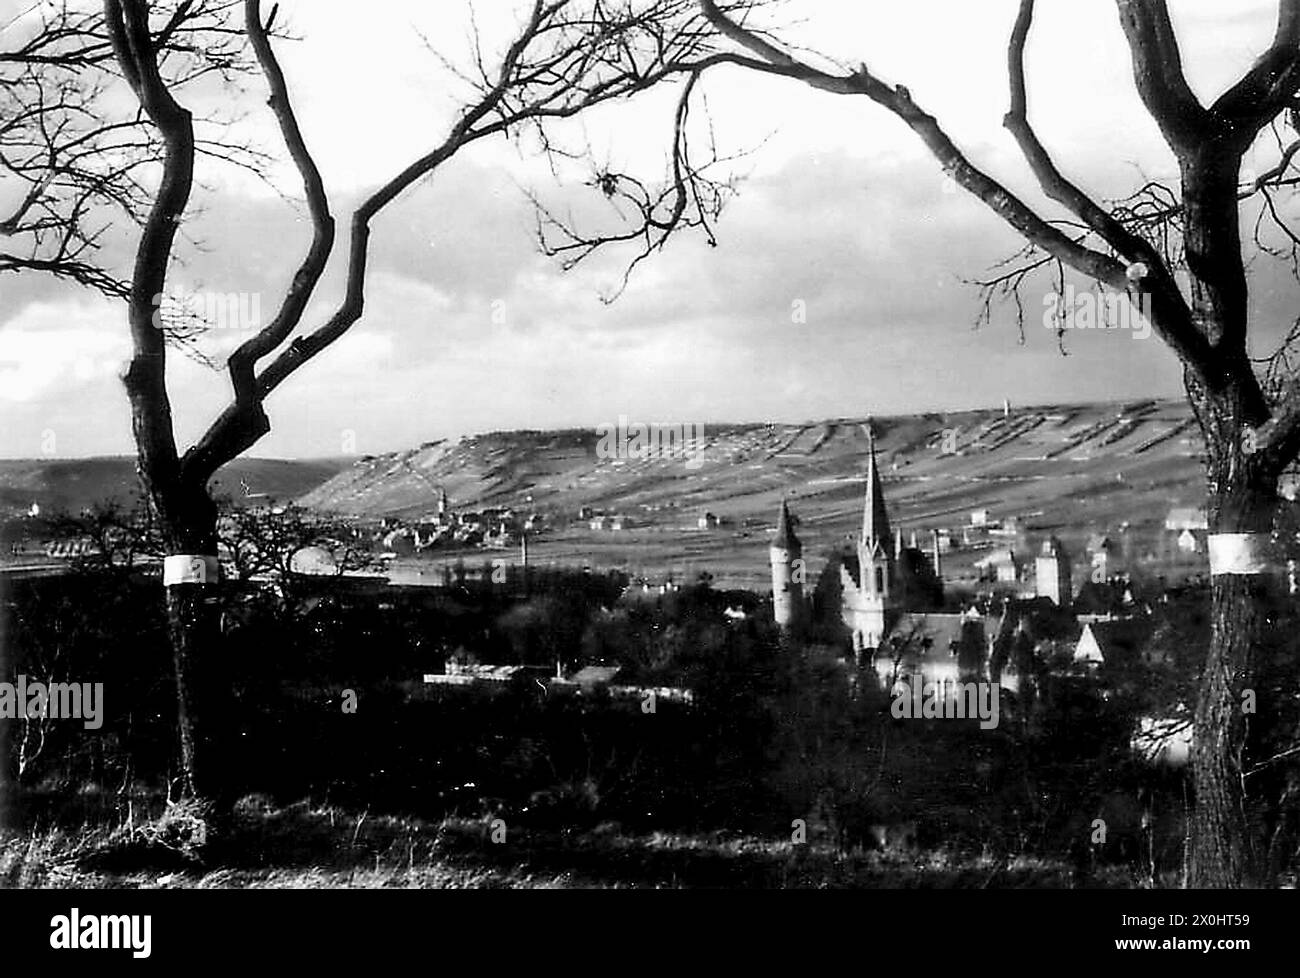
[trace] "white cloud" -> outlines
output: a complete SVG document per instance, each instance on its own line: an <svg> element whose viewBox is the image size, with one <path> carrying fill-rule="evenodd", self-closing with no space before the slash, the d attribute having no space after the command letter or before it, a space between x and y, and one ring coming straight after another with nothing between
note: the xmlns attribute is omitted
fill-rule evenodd
<svg viewBox="0 0 1300 978"><path fill-rule="evenodd" d="M15 403L34 402L48 396L68 397L99 379L118 375L130 352L124 323L115 326L105 314L107 303L70 300L61 302L35 302L27 305L0 327L0 398Z"/></svg>
<svg viewBox="0 0 1300 978"><path fill-rule="evenodd" d="M1104 339L1079 337L1071 359L1061 360L1048 336L1032 334L1022 350L1011 327L973 334L974 294L957 282L1017 249L1017 238L966 194L944 194L942 174L907 127L867 101L818 93L791 82L726 69L705 81L710 109L723 150L771 141L738 168L752 174L719 227L720 248L682 237L640 267L620 302L606 308L596 295L617 283L629 253L601 255L568 276L532 249L532 216L518 185L538 188L560 208L589 199L553 186L545 169L499 140L477 146L385 211L375 222L365 316L344 339L283 385L268 405L274 429L257 453L297 455L338 452L343 430L356 432L361 451L379 451L484 428L597 423L625 413L658 419L788 418L998 402L1011 385L1022 399L1110 397L1178 391L1175 360L1154 340L1115 351ZM322 324L341 298L348 214L360 197L441 138L457 107L442 71L409 27L419 23L454 57L465 37L464 5L391 0L362 16L351 5L292 0L283 7L305 38L282 51L305 133L333 193L340 234L331 267L303 322L306 329ZM1007 100L1005 52L1016 0L918 0L900 5L799 0L777 8L800 40L908 86L979 163L1052 215L1001 123ZM1167 171L1169 156L1134 92L1128 55L1112 4L1043 3L1029 52L1031 116L1064 169L1100 197L1121 197L1141 174ZM0 399L23 407L26 426L81 411L86 451L130 451L127 404L115 375L129 350L121 310L52 288L18 295L16 313L0 327ZM305 217L274 194L202 162L201 178L221 191L186 229L207 246L176 274L198 288L259 293L264 318L273 312L310 239ZM1252 62L1271 35L1277 0L1172 0L1188 68L1197 90L1209 98ZM657 92L631 106L609 106L569 134L651 177L662 175L672 93ZM169 383L182 448L228 402L228 379L173 353ZM1286 323L1293 294L1256 269L1261 323ZM258 83L250 84L248 131L278 153L280 144ZM491 48L504 38L515 4L478 3ZM245 338L244 331L215 331L202 344L219 359ZM0 453L26 453L28 442L0 434ZM808 324L792 329L791 302L806 302ZM285 166L280 185L297 194L297 176ZM582 168L560 168L580 183Z"/></svg>

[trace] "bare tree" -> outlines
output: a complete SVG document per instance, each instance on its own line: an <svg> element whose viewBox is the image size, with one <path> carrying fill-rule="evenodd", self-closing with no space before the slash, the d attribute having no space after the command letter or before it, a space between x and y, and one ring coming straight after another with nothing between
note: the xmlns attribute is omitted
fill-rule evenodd
<svg viewBox="0 0 1300 978"><path fill-rule="evenodd" d="M1212 543L1212 636L1199 685L1193 758L1196 801L1188 884L1199 887L1233 887L1261 883L1261 850L1242 773L1249 767L1244 694L1256 680L1255 651L1265 637L1268 581L1262 552L1275 516L1278 478L1300 451L1300 375L1288 374L1284 350L1267 384L1258 376L1249 351L1250 320L1242 234L1243 201L1258 199L1285 241L1274 249L1294 263L1300 239L1281 218L1272 197L1300 179L1295 163L1300 142L1280 135L1300 103L1300 0L1281 0L1273 44L1240 79L1208 107L1195 98L1184 75L1177 39L1165 0L1115 0L1131 57L1137 92L1179 164L1180 186L1176 189L1150 183L1125 200L1109 204L1094 199L1066 175L1037 136L1029 117L1024 57L1035 14L1035 0L1021 0L1008 47L1011 106L1004 120L1046 198L1068 211L1066 220L1049 219L972 161L902 84L886 83L865 64L847 68L807 54L752 26L750 11L725 10L712 0L699 0L699 9L733 48L716 52L713 60L788 78L831 94L864 97L908 124L948 175L1026 239L1026 251L984 286L1015 299L1028 273L1041 269L1060 275L1067 266L1113 291L1142 296L1151 327L1183 364L1186 391L1206 444L1207 507ZM634 231L588 237L551 225L550 250L588 250L606 239L623 240L631 232L662 237L676 228L672 212L666 221L645 219ZM1242 158L1263 137L1277 141L1277 164L1258 177L1242 182ZM679 199L690 199L695 174L684 164Z"/></svg>
<svg viewBox="0 0 1300 978"><path fill-rule="evenodd" d="M202 47L203 37L169 25L201 8L199 0L181 0L173 6L147 0L103 0L103 23L116 69L134 95L161 164L161 179L147 187L148 210L142 221L133 270L122 282L133 352L124 380L130 404L138 470L167 548L167 602L176 673L182 762L186 791L203 798L220 800L221 778L206 767L213 712L205 698L217 693L203 681L202 664L210 659L217 632L214 608L203 585L217 575L217 510L207 486L213 474L271 430L264 400L298 370L345 334L363 315L371 223L375 216L466 147L489 137L535 136L544 153L558 152L547 126L599 104L625 98L675 76L696 77L714 35L691 0L535 0L526 19L495 66L481 52L461 78L473 91L447 135L364 199L350 217L346 239L347 271L344 298L324 321L304 330L303 317L336 244L335 218L316 163L300 130L289 88L272 45L275 8L264 18L259 0L244 0L242 30L271 92L269 101L287 152L301 178L313 229L312 238L272 320L240 346L227 360L232 399L197 442L183 452L176 443L166 379L166 331L159 328L158 304L191 198L200 149L194 117L181 101L186 70L168 55L171 46Z"/></svg>
<svg viewBox="0 0 1300 978"><path fill-rule="evenodd" d="M7 23L0 23L0 184L6 204L0 210L0 272L42 272L120 298L129 292L127 278L104 253L117 223L144 224L153 199L145 175L163 159L164 146L142 114L114 98L119 79L108 27L101 8L63 1L32 4ZM173 85L182 90L214 75L230 82L254 67L245 53L241 30L231 17L238 0L167 0L158 4L158 22L150 37L160 60L168 62ZM246 167L259 166L261 155L225 136L225 119L200 119L195 152Z"/></svg>
<svg viewBox="0 0 1300 978"><path fill-rule="evenodd" d="M135 496L128 505L114 499L100 501L78 514L54 512L46 520L48 530L55 541L85 545L85 552L76 555L72 563L75 569L85 572L119 570L128 572L137 567L142 558L158 558L162 552L148 503L142 496Z"/></svg>
<svg viewBox="0 0 1300 978"><path fill-rule="evenodd" d="M277 506L258 509L241 507L219 500L223 513L218 522L218 535L223 567L229 566L231 578L238 581L263 583L275 595L281 614L291 618L299 609L304 585L310 577L328 572L335 577L375 567L378 562L365 550L344 521L316 515L296 505ZM318 547L329 555L329 562L308 574L300 569L298 559L307 551Z"/></svg>

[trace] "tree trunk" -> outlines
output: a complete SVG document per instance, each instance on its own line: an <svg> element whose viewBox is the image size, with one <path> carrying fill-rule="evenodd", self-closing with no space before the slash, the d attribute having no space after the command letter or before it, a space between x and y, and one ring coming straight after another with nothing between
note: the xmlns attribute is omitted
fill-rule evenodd
<svg viewBox="0 0 1300 978"><path fill-rule="evenodd" d="M232 801L228 760L230 745L221 732L229 726L230 699L221 659L219 589L208 567L205 580L167 584L165 589L169 636L172 647L177 700L177 724L180 754L182 795L211 804L219 814ZM170 493L163 500L154 495L172 554L215 558L217 553L216 508L205 489L190 487L187 491Z"/></svg>
<svg viewBox="0 0 1300 978"><path fill-rule="evenodd" d="M1211 636L1195 709L1192 760L1195 801L1191 824L1191 847L1187 885L1194 888L1235 888L1257 886L1263 883L1260 842L1243 778L1251 715L1246 710L1246 691L1254 689L1257 653L1270 638L1269 608L1276 583L1270 567L1257 573L1225 573L1211 564ZM1250 428L1242 423L1239 406L1196 390L1192 401L1207 441L1208 523L1210 534L1270 534L1276 513L1276 476L1250 448Z"/></svg>
<svg viewBox="0 0 1300 978"><path fill-rule="evenodd" d="M1270 575L1258 560L1214 560L1215 543L1236 545L1226 534L1247 534L1257 558L1265 555L1276 512L1277 461L1258 444L1257 428L1267 421L1270 413L1254 375L1246 341L1249 314L1248 281L1241 251L1240 209L1236 191L1242 156L1236 145L1207 139L1181 158L1186 258L1194 326L1212 344L1212 358L1199 381L1189 367L1184 383L1205 442L1208 528L1211 536L1211 636L1194 715L1192 762L1195 791L1188 886L1203 888L1231 888L1258 885L1261 879L1257 845L1243 778L1250 717L1243 710L1243 692L1254 687L1256 655L1267 636Z"/></svg>
<svg viewBox="0 0 1300 978"><path fill-rule="evenodd" d="M223 793L224 778L220 769L222 748L216 735L221 718L214 701L217 697L212 685L214 661L219 652L219 618L210 596L213 589L207 585L180 584L167 587L166 600L177 696L177 724L180 752L182 792L185 796L215 802Z"/></svg>
<svg viewBox="0 0 1300 978"><path fill-rule="evenodd" d="M1267 587L1263 578L1218 575L1212 581L1212 635L1196 708L1192 756L1195 797L1192 825L1192 844L1188 885L1197 888L1233 888L1260 885L1259 850L1243 781L1243 764L1248 718L1243 711L1243 692L1252 687L1255 654L1268 626L1265 611Z"/></svg>

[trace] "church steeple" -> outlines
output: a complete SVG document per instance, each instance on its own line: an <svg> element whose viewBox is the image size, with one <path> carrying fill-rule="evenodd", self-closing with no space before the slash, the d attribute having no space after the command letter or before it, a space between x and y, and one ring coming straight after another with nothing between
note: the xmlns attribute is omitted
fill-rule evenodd
<svg viewBox="0 0 1300 978"><path fill-rule="evenodd" d="M868 467L864 505L862 532L862 545L869 552L874 552L878 546L883 554L888 556L893 540L886 510L884 494L880 479L875 449L874 434L870 420L867 424L868 448Z"/></svg>

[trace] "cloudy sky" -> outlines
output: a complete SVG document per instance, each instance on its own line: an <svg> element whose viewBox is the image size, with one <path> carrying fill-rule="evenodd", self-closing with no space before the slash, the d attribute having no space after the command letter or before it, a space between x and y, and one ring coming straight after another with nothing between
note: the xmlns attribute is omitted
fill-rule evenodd
<svg viewBox="0 0 1300 978"><path fill-rule="evenodd" d="M1180 370L1158 340L1126 332L1072 333L1065 358L1042 321L1046 280L1026 290L1029 327L1023 346L1008 307L976 331L976 293L965 283L1017 249L1016 237L944 178L907 128L865 100L817 93L791 83L725 69L703 85L721 149L759 148L736 166L745 179L718 228L719 248L685 235L640 268L617 303L601 303L632 254L613 250L566 274L536 250L527 188L557 207L591 213L581 171L563 167L558 181L536 157L501 141L474 147L439 170L375 220L366 315L346 337L280 388L268 403L274 429L253 454L295 457L381 452L475 431L645 421L797 420L989 405L1178 394ZM421 32L446 58L464 59L468 26L465 2L299 0L282 4L302 40L280 47L307 141L317 157L341 223L358 200L440 140L458 107L459 86L420 40ZM792 40L907 85L917 101L937 115L973 159L1052 216L1000 124L1007 105L1005 48L1016 0L912 0L908 3L795 0L774 13ZM6 276L0 287L0 457L36 457L52 440L65 456L131 452L127 406L118 378L128 351L123 309L82 290L38 278ZM1044 0L1029 59L1031 113L1041 135L1068 173L1102 199L1124 196L1146 177L1171 177L1172 160L1134 94L1127 52L1112 3ZM207 162L183 260L171 272L176 288L256 294L268 316L309 241L293 171L272 174L283 194ZM1207 102L1249 66L1271 38L1277 0L1171 0L1192 85ZM653 178L662 175L674 92L664 91L594 114L565 134L603 159ZM180 441L188 445L229 397L225 376L173 353L169 383ZM1282 270L1262 260L1252 265L1260 350L1276 337L1296 296ZM477 18L490 52L507 45L517 4L481 0ZM240 133L276 149L275 133L256 80L236 106L248 112ZM306 320L318 324L340 298L342 246ZM241 335L214 329L203 343L218 359ZM31 0L0 0L1 25ZM1251 166L1271 164L1265 147Z"/></svg>

